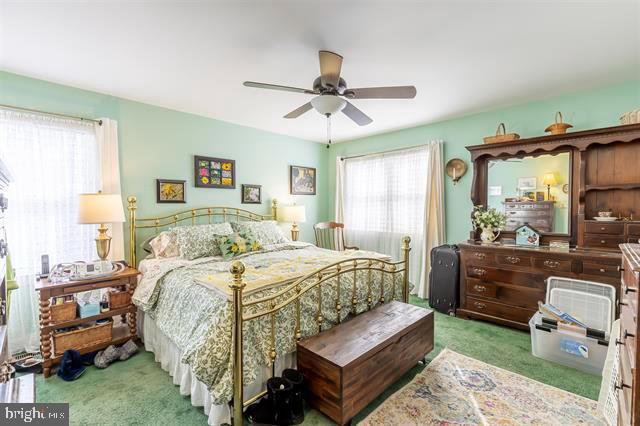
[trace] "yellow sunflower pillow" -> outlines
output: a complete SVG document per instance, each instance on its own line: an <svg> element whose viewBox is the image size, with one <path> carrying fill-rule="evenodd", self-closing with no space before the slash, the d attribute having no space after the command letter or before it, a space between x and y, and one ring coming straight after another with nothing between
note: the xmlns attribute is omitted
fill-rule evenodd
<svg viewBox="0 0 640 426"><path fill-rule="evenodd" d="M228 235L219 237L218 244L223 257L228 259L246 253L260 251L262 247L258 240L250 233L235 233Z"/></svg>

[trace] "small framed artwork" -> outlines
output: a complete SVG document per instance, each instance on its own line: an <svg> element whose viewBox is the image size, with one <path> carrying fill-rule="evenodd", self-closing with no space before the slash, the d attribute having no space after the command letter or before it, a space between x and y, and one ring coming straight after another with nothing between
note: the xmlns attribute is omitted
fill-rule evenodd
<svg viewBox="0 0 640 426"><path fill-rule="evenodd" d="M545 192L539 191L537 191L536 194L536 200L537 202L541 202L545 201Z"/></svg>
<svg viewBox="0 0 640 426"><path fill-rule="evenodd" d="M261 204L261 185L242 184L242 198L241 202L244 204Z"/></svg>
<svg viewBox="0 0 640 426"><path fill-rule="evenodd" d="M235 161L233 160L200 156L195 155L194 158L195 182L195 187L208 188L216 188L235 189Z"/></svg>
<svg viewBox="0 0 640 426"><path fill-rule="evenodd" d="M489 186L489 196L498 196L502 195L502 186Z"/></svg>
<svg viewBox="0 0 640 426"><path fill-rule="evenodd" d="M518 178L517 183L519 191L520 190L529 190L536 189L537 187L537 178L535 177L520 177L522 178Z"/></svg>
<svg viewBox="0 0 640 426"><path fill-rule="evenodd" d="M299 166L290 166L290 194L295 195L316 195L316 170L315 168Z"/></svg>
<svg viewBox="0 0 640 426"><path fill-rule="evenodd" d="M157 203L186 203L186 180L156 179L156 187Z"/></svg>

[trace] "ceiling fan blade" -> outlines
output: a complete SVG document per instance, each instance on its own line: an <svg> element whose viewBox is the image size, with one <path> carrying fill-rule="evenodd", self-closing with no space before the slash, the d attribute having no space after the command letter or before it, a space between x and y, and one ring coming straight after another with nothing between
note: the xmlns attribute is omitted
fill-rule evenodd
<svg viewBox="0 0 640 426"><path fill-rule="evenodd" d="M311 94L320 94L312 90L287 86L271 84L255 82L251 81L246 81L242 84L247 87L276 90L294 92L298 93Z"/></svg>
<svg viewBox="0 0 640 426"><path fill-rule="evenodd" d="M319 56L321 76L321 82L324 87L329 88L337 88L339 82L343 57L333 52L322 50L319 52Z"/></svg>
<svg viewBox="0 0 640 426"><path fill-rule="evenodd" d="M346 104L342 111L343 113L360 126L364 126L370 124L373 120L352 104L346 100Z"/></svg>
<svg viewBox="0 0 640 426"><path fill-rule="evenodd" d="M375 87L363 88L347 89L344 94L344 96L350 99L410 99L415 97L417 92L415 86L392 86L390 87Z"/></svg>
<svg viewBox="0 0 640 426"><path fill-rule="evenodd" d="M311 103L309 102L305 104L285 115L284 118L293 119L291 118L296 118L305 113L313 108Z"/></svg>

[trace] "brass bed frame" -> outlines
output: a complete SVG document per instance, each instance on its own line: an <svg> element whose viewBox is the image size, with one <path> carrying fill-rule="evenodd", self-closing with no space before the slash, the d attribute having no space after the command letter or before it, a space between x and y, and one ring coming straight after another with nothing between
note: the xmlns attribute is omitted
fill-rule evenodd
<svg viewBox="0 0 640 426"><path fill-rule="evenodd" d="M301 339L301 318L300 299L305 294L317 289L318 306L315 318L320 333L324 319L322 311L322 284L335 278L337 295L335 305L337 322L341 323L341 311L349 309L351 314L356 315L358 303L363 301L356 298L356 274L360 271L366 271L367 281L366 303L368 311L374 306L374 302L385 303L384 274L391 274L392 292L391 300L396 299L396 274L402 273L402 293L398 295L406 303L409 298L409 281L408 277L410 246L411 237L405 236L402 240L403 259L399 261L389 261L376 258L361 258L338 261L318 269L299 278L288 284L283 284L282 289L268 296L245 302L243 297L245 265L239 260L232 261L229 271L231 275L229 287L232 291L232 308L233 324L232 328L233 372L233 425L243 425L243 409L266 394L266 389L244 401L243 388L243 327L246 322L269 316L270 321L269 354L272 377L275 376L276 346L276 315L284 308L295 303L295 342ZM208 207L185 210L168 216L141 219L136 217L137 203L136 197L128 196L129 225L129 263L136 267L137 231L141 229L153 229L157 235L161 229L191 220L191 224L197 224L197 218L206 218L208 223L215 223L215 218L221 217L223 222L234 219L251 221L274 220L277 216L277 201L273 199L271 215L264 215L233 207ZM353 274L352 289L341 289L340 277L347 274ZM374 272L379 272L381 281L379 294L373 294L372 285ZM341 305L341 291L351 291L351 308Z"/></svg>

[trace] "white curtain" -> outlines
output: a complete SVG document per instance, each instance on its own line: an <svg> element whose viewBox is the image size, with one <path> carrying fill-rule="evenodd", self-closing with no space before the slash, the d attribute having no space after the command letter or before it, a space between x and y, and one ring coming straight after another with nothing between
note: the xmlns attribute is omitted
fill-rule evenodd
<svg viewBox="0 0 640 426"><path fill-rule="evenodd" d="M117 121L103 118L100 125L96 122L94 126L100 155L101 187L103 193L117 194L121 194L121 189L119 165ZM112 236L111 247L108 258L114 261L125 260L123 225L122 223L107 225L110 229L109 234Z"/></svg>
<svg viewBox="0 0 640 426"><path fill-rule="evenodd" d="M35 351L39 349L39 340L37 328L38 297L34 289L35 277L41 270L41 255L49 254L50 264L95 258L95 225L77 225L78 193L95 192L100 189L99 149L94 128L92 124L0 109L0 157L14 178L9 187L9 208L6 213L7 240L19 287L12 295L8 333L9 350L13 353L23 351Z"/></svg>
<svg viewBox="0 0 640 426"><path fill-rule="evenodd" d="M342 213L345 226L345 237L348 245L388 254L395 259L401 259L401 238L407 234L411 237L410 280L414 287L412 293L426 297L428 266L424 263L431 247L444 242L444 235L431 231L433 222L439 214L442 226L436 224L436 229L444 230L442 176L435 176L442 173L441 141L434 141L424 146L391 152L371 155L342 160L338 159L336 185L336 217Z"/></svg>

